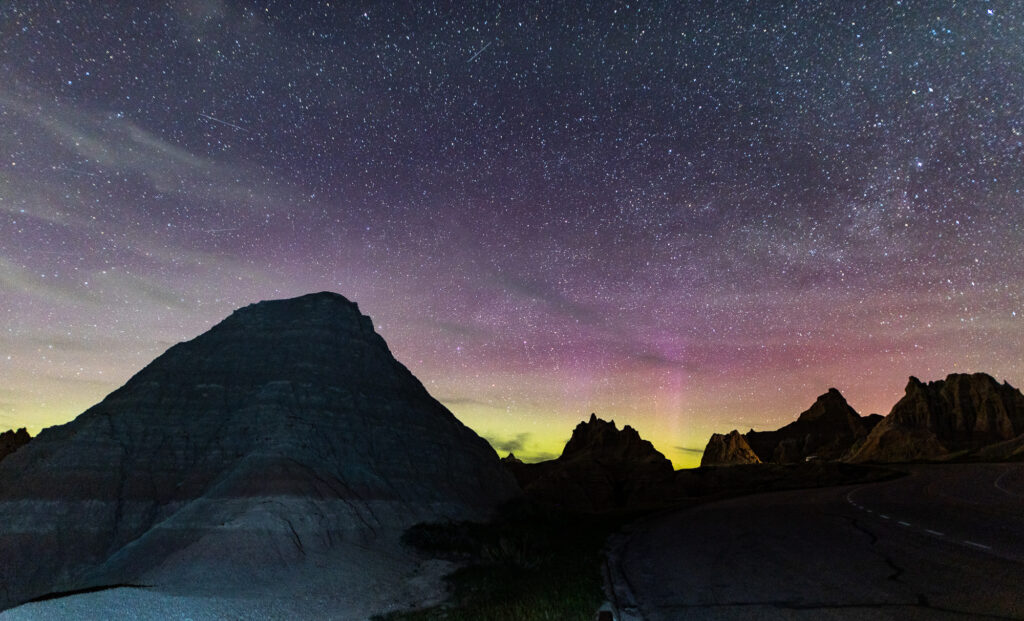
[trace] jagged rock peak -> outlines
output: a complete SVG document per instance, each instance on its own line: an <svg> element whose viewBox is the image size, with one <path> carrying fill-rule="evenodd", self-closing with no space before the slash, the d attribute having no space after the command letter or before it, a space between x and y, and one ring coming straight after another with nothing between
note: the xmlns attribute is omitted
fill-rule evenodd
<svg viewBox="0 0 1024 621"><path fill-rule="evenodd" d="M941 380L924 383L914 376L909 378L904 397L895 405L889 415L874 427L862 446L850 457L851 461L868 461L891 462L942 459L967 451L976 451L988 445L1009 441L1024 434L1024 395L1005 381L1001 384L990 375L983 373L954 373Z"/></svg>
<svg viewBox="0 0 1024 621"><path fill-rule="evenodd" d="M965 382L980 386L1000 388L1005 387L1011 389L1015 388L1004 380L1001 384L995 378L987 373L981 372L975 372L973 373L953 373L949 374L943 379L930 381L926 383L914 376L909 376L905 392L909 392L913 389L928 389L941 390L943 386L949 383L960 383Z"/></svg>
<svg viewBox="0 0 1024 621"><path fill-rule="evenodd" d="M620 431L613 420L605 421L592 413L588 421L579 423L574 430L559 459L569 459L580 456L628 462L656 462L671 469L671 462L648 441L643 439L635 429L626 424Z"/></svg>
<svg viewBox="0 0 1024 621"><path fill-rule="evenodd" d="M814 421L822 418L845 417L859 417L855 411L850 407L844 397L836 388L829 388L827 392L819 396L809 409L799 415L798 420L803 421Z"/></svg>
<svg viewBox="0 0 1024 621"><path fill-rule="evenodd" d="M606 421L592 413L588 421L580 422L575 428L570 439L563 450L563 457L577 453L584 452L607 445L618 445L627 443L644 442L636 431L627 425L620 432L614 420Z"/></svg>
<svg viewBox="0 0 1024 621"><path fill-rule="evenodd" d="M727 434L713 434L710 439L702 456L701 466L748 464L762 463L761 461L751 448L746 439L738 430L734 430Z"/></svg>
<svg viewBox="0 0 1024 621"><path fill-rule="evenodd" d="M542 503L580 511L600 511L656 505L663 501L662 494L673 478L674 472L671 462L648 441L643 439L635 429L628 425L619 430L613 421L605 421L592 414L589 419L579 423L574 430L561 455L555 459L532 464L524 464L503 460L505 467L514 474L528 497Z"/></svg>
<svg viewBox="0 0 1024 621"><path fill-rule="evenodd" d="M745 436L746 441L762 462L791 463L801 462L810 457L823 460L835 460L841 458L856 443L865 437L875 421L863 419L847 402L837 388L829 388L826 392L817 397L813 404L798 416L797 420L773 431L756 432L752 430Z"/></svg>
<svg viewBox="0 0 1024 621"><path fill-rule="evenodd" d="M925 383L914 376L909 376L906 391L909 392L913 389L928 389L941 390L943 386L949 383L959 383L966 382L980 386L993 387L1006 387L1013 389L1011 385L1005 381L1001 384L992 376L983 372L977 372L973 373L952 373L947 375L946 378L932 381Z"/></svg>

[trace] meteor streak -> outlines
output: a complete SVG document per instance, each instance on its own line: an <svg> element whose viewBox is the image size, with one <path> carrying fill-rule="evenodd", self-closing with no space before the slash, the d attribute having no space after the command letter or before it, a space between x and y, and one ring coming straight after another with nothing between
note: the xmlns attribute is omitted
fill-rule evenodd
<svg viewBox="0 0 1024 621"><path fill-rule="evenodd" d="M203 113L198 113L199 116L204 118L210 121L214 122L248 133L248 130L240 126L211 116Z"/></svg>
<svg viewBox="0 0 1024 621"><path fill-rule="evenodd" d="M485 45L472 56L467 62L471 62L475 59L493 43L489 42Z"/></svg>

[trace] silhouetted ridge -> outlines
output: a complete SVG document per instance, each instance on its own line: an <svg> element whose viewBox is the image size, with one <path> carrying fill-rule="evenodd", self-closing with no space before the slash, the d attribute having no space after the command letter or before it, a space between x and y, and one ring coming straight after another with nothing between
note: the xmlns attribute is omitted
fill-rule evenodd
<svg viewBox="0 0 1024 621"><path fill-rule="evenodd" d="M323 292L290 299L258 302L241 308L197 338L175 345L132 378L108 399L141 386L146 391L150 383L172 381L171 374L186 372L186 377L201 378L206 384L223 385L229 376L233 385L241 389L248 389L274 381L338 384L356 379L362 384L377 385L383 388L419 389L425 394L421 384L406 368L393 358L385 342L374 330L371 319L361 314L357 305L338 294Z"/></svg>
<svg viewBox="0 0 1024 621"><path fill-rule="evenodd" d="M614 421L604 421L592 413L588 421L579 423L574 430L559 459L565 460L583 458L599 459L606 462L615 461L634 464L639 463L653 463L665 465L671 470L671 462L655 449L652 443L641 438L638 432L628 425L619 430Z"/></svg>
<svg viewBox="0 0 1024 621"><path fill-rule="evenodd" d="M809 422L825 420L838 421L846 423L852 420L851 415L860 418L847 402L841 393L835 388L830 388L827 392L817 398L814 404L807 410L798 416L798 421Z"/></svg>
<svg viewBox="0 0 1024 621"><path fill-rule="evenodd" d="M838 460L845 456L852 447L863 441L876 422L874 418L859 416L836 388L831 388L819 396L809 408L800 414L795 421L773 431L756 431L752 429L738 438L714 433L705 451L701 465L720 465L740 463L753 463L745 451L749 448L761 463L798 463L809 459L831 461Z"/></svg>
<svg viewBox="0 0 1024 621"><path fill-rule="evenodd" d="M530 497L545 503L585 511L600 511L657 504L664 501L664 491L673 478L672 464L634 429L628 425L619 430L613 421L604 421L592 413L589 420L579 423L575 428L561 455L553 460L528 465L508 459L504 463Z"/></svg>
<svg viewBox="0 0 1024 621"><path fill-rule="evenodd" d="M868 428L863 419L847 402L841 393L835 388L830 388L827 392L819 396L809 408L798 416L797 420L775 431L747 433L746 438L751 447L764 462L783 463L795 463L808 459L837 460L843 457L850 448L867 436Z"/></svg>

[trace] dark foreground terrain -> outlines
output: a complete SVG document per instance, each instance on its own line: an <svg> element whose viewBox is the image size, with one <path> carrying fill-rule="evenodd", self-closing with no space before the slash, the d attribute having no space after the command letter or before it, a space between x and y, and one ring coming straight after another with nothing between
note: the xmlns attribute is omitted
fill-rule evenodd
<svg viewBox="0 0 1024 621"><path fill-rule="evenodd" d="M651 621L686 619L1024 619L1024 464L949 464L908 466L909 476L895 480L861 485L771 493L735 498L671 512L639 522L618 547L613 563L627 592L619 604Z"/></svg>

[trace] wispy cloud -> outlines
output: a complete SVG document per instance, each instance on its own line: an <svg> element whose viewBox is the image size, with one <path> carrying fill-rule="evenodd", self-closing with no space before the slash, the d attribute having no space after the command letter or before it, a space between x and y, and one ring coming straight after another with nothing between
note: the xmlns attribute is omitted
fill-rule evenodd
<svg viewBox="0 0 1024 621"><path fill-rule="evenodd" d="M515 453L516 457L527 462L534 462L545 461L557 458L560 455L548 451L538 450L531 448L533 441L533 433L526 432L515 434L511 436L485 435L483 436L499 454Z"/></svg>
<svg viewBox="0 0 1024 621"><path fill-rule="evenodd" d="M529 463L534 463L544 461L548 461L558 458L559 454L550 452L539 451L533 452L525 453L519 458Z"/></svg>
<svg viewBox="0 0 1024 621"><path fill-rule="evenodd" d="M504 290L542 303L551 310L575 320L589 323L596 321L601 317L600 313L586 305L573 301L543 280L516 275L505 272L496 272L493 277L495 284Z"/></svg>
<svg viewBox="0 0 1024 621"><path fill-rule="evenodd" d="M49 278L22 268L4 256L0 256L0 287L9 292L17 292L53 302L71 305L102 305L113 296L126 299L141 300L166 307L188 308L178 290L152 278L130 274L122 270L96 270L85 272L83 279L93 282L92 288L84 288L79 280Z"/></svg>
<svg viewBox="0 0 1024 621"><path fill-rule="evenodd" d="M691 454L700 455L704 453L704 448L689 447L677 445L673 447L676 451Z"/></svg>
<svg viewBox="0 0 1024 621"><path fill-rule="evenodd" d="M0 288L8 292L20 292L35 296L69 304L94 303L93 297L85 291L69 285L65 282L55 279L46 279L19 266L0 255Z"/></svg>
<svg viewBox="0 0 1024 621"><path fill-rule="evenodd" d="M522 452L524 449L532 434L528 433L520 433L510 437L484 436L487 441L500 453L515 452Z"/></svg>
<svg viewBox="0 0 1024 621"><path fill-rule="evenodd" d="M153 192L172 194L188 198L188 204L211 206L229 206L235 210L275 209L284 204L290 204L298 194L284 191L275 183L268 181L271 176L253 166L217 160L194 153L133 121L116 113L73 110L44 97L22 94L18 97L0 91L0 105L21 121L29 133L35 128L42 152L66 153L74 168L89 168L81 172L92 175L113 176L122 182L129 177L145 179Z"/></svg>
<svg viewBox="0 0 1024 621"><path fill-rule="evenodd" d="M446 333L461 337L472 338L484 338L492 336L490 332L478 326L471 324L463 324L451 321L435 320L424 320L420 322L427 326L437 328Z"/></svg>

